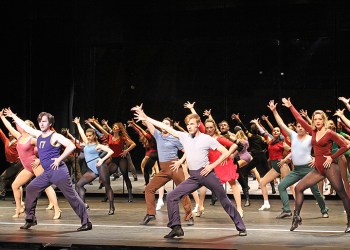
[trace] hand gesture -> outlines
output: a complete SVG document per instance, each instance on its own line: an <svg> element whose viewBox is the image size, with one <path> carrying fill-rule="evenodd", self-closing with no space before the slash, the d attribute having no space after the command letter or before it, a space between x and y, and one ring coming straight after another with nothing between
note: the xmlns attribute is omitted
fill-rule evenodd
<svg viewBox="0 0 350 250"><path fill-rule="evenodd" d="M324 163L323 164L324 168L329 168L331 165L333 160L332 160L331 156L325 156L324 154L324 156L326 159Z"/></svg>
<svg viewBox="0 0 350 250"><path fill-rule="evenodd" d="M76 125L80 124L80 117L75 117L73 121L73 123L78 124Z"/></svg>
<svg viewBox="0 0 350 250"><path fill-rule="evenodd" d="M211 114L211 109L207 110L204 110L203 115L204 116L205 116L209 117Z"/></svg>
<svg viewBox="0 0 350 250"><path fill-rule="evenodd" d="M194 107L195 102L191 103L188 101L184 104L184 108L191 109L195 108Z"/></svg>
<svg viewBox="0 0 350 250"><path fill-rule="evenodd" d="M290 98L282 98L282 105L288 108L289 108L293 105L292 104L290 100Z"/></svg>
<svg viewBox="0 0 350 250"><path fill-rule="evenodd" d="M337 99L341 101L345 104L349 104L350 100L350 98L348 99L347 99L344 97L340 97Z"/></svg>
<svg viewBox="0 0 350 250"><path fill-rule="evenodd" d="M102 125L108 125L108 120L102 119L101 122Z"/></svg>
<svg viewBox="0 0 350 250"><path fill-rule="evenodd" d="M240 122L240 117L239 113L235 114L233 113L231 116L231 118L234 120L238 120L236 121Z"/></svg>
<svg viewBox="0 0 350 250"><path fill-rule="evenodd" d="M5 114L5 116L10 117L11 117L15 114L11 111L10 107L3 109L3 114Z"/></svg>
<svg viewBox="0 0 350 250"><path fill-rule="evenodd" d="M212 169L211 165L207 165L201 170L200 175L205 176L206 176L211 172L213 168Z"/></svg>
<svg viewBox="0 0 350 250"><path fill-rule="evenodd" d="M334 116L336 116L340 117L344 115L344 110L346 109L340 109L336 110L336 112L334 114Z"/></svg>
<svg viewBox="0 0 350 250"><path fill-rule="evenodd" d="M272 112L276 110L277 104L278 103L274 103L274 100L270 100L268 105L267 106ZM264 118L263 119L264 121Z"/></svg>
<svg viewBox="0 0 350 250"><path fill-rule="evenodd" d="M301 116L305 117L309 117L308 116L307 110L301 109L300 112Z"/></svg>
<svg viewBox="0 0 350 250"><path fill-rule="evenodd" d="M181 165L181 164L180 160L176 161L171 161L174 163L170 165L170 169L174 172L178 172L178 170Z"/></svg>
<svg viewBox="0 0 350 250"><path fill-rule="evenodd" d="M61 162L57 159L59 158L52 158L50 159L54 161L53 162L50 166L53 170L57 170Z"/></svg>

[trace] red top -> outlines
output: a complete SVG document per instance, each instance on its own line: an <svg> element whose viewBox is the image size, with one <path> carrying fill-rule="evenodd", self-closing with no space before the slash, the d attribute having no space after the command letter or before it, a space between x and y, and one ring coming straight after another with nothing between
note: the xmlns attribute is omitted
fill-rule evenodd
<svg viewBox="0 0 350 250"><path fill-rule="evenodd" d="M152 152L156 152L157 150L157 146L155 138L150 134L147 133L145 136L148 141L149 145L150 146L146 148L146 151L145 156L149 156Z"/></svg>
<svg viewBox="0 0 350 250"><path fill-rule="evenodd" d="M111 157L116 157L120 156L123 151L124 148L123 147L126 140L126 138L124 137L119 137L119 139L115 140L113 140L113 135L109 134L108 137L108 145L114 152Z"/></svg>
<svg viewBox="0 0 350 250"><path fill-rule="evenodd" d="M284 147L283 142L284 141L281 141L272 145L273 139L268 145L269 159L272 160L279 160L283 158Z"/></svg>
<svg viewBox="0 0 350 250"><path fill-rule="evenodd" d="M312 144L314 152L315 160L315 166L320 173L324 176L324 169L323 164L326 159L324 156L330 156L333 160L348 150L349 146L332 130L328 129L322 138L320 138L317 142L316 137L316 132L318 131L312 129L311 125L306 122L295 108L291 105L290 109L292 113L295 118L304 128L312 137ZM332 154L332 141L339 145L339 150Z"/></svg>
<svg viewBox="0 0 350 250"><path fill-rule="evenodd" d="M9 140L0 128L0 139L3 141L4 145L6 161L10 163L16 162L19 160L19 156L16 148L17 144L17 141L13 142L10 146L10 142Z"/></svg>

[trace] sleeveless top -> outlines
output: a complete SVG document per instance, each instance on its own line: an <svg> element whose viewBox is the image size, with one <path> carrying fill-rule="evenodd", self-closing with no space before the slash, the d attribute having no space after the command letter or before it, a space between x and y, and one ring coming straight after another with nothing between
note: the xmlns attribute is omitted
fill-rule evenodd
<svg viewBox="0 0 350 250"><path fill-rule="evenodd" d="M51 170L51 165L54 161L53 158L59 158L60 156L60 145L55 146L51 144L51 138L54 133L52 133L47 137L42 137L42 135L39 136L37 140L37 145L39 158L42 166L43 166L45 172Z"/></svg>
<svg viewBox="0 0 350 250"><path fill-rule="evenodd" d="M84 148L84 152L85 160L89 169L98 175L97 166L96 168L97 161L101 158L99 157L99 153L96 149L97 144L86 144Z"/></svg>
<svg viewBox="0 0 350 250"><path fill-rule="evenodd" d="M20 138L23 136L20 136L17 141L17 149L19 156L21 162L24 168L30 172L33 173L33 170L31 165L37 158L34 151L35 147L34 145L31 145L31 138L24 143L20 143Z"/></svg>

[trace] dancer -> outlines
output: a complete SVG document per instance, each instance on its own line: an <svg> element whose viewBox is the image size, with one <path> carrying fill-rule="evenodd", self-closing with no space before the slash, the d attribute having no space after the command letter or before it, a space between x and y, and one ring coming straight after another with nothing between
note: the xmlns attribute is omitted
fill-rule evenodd
<svg viewBox="0 0 350 250"><path fill-rule="evenodd" d="M269 159L271 163L272 168L262 177L260 181L260 185L263 197L264 202L262 206L257 210L262 211L270 209L270 204L268 198L268 192L266 187L267 183L271 182L279 176L283 179L283 177L287 175L290 171L289 167L284 161L282 165L280 161L283 157L283 153L286 151L290 151L290 148L281 136L281 131L279 127L274 127L273 132L272 130L272 135L269 134L265 137L267 141L268 145L268 149ZM259 130L262 131L262 129L259 124L258 119L254 119L250 122L254 123ZM292 185L290 189L295 189Z"/></svg>
<svg viewBox="0 0 350 250"><path fill-rule="evenodd" d="M36 139L23 130L22 128L18 127L18 131L12 127L11 123L7 120L3 114L3 110L0 111L0 116L3 122L6 127L10 132L17 140L17 150L22 164L24 168L23 170L19 172L12 184L13 195L14 195L16 206L16 213L12 217L17 219L24 210L22 203L22 186L30 181L34 176L38 176L44 172L44 170L40 164L40 162L35 155ZM49 205L55 210L55 214L53 219L61 219L61 211L58 205L57 198L56 194L52 186L48 186L45 190L49 200ZM25 123L34 129L36 129L32 121L26 120Z"/></svg>
<svg viewBox="0 0 350 250"><path fill-rule="evenodd" d="M295 204L295 209L292 224L290 230L293 231L302 223L302 219L300 213L304 198L303 191L327 177L331 184L337 192L338 196L342 199L343 205L347 214L347 228L345 229L345 233L350 233L350 201L345 190L341 177L339 167L333 160L350 148L349 147L342 138L337 135L334 131L326 128L327 120L326 114L321 110L314 111L312 118L312 124L310 125L306 122L292 104L289 98L283 98L282 100L283 106L289 108L295 118L305 129L312 137L312 144L315 156L312 163L315 168L302 179L300 181L295 188L296 197ZM332 142L336 142L339 146L339 150L335 153L331 155Z"/></svg>
<svg viewBox="0 0 350 250"><path fill-rule="evenodd" d="M205 186L215 193L222 206L235 224L240 236L246 236L247 234L246 228L242 219L237 210L228 197L222 185L213 170L216 166L229 157L227 149L219 143L214 138L199 132L200 118L197 114L190 114L186 116L185 121L189 133L177 131L161 122L155 120L149 117L143 112L142 105L131 108L135 113L137 120L144 120L151 123L155 126L165 130L172 134L174 136L179 138L184 147L186 154L186 159L188 166L190 177L178 185L173 191L168 194L167 201L167 205L169 221L168 227L172 228L171 232L163 237L166 238L171 238L183 236L184 234L181 224L178 203L180 199L196 190L202 186ZM210 149L216 149L223 154L213 163L209 164L208 154ZM179 165L174 165L174 171L178 170Z"/></svg>
<svg viewBox="0 0 350 250"><path fill-rule="evenodd" d="M74 189L70 178L68 169L63 160L66 156L68 156L75 148L74 144L62 135L53 131L54 117L50 113L42 112L38 115L38 119L40 130L33 129L28 125L8 108L3 110L5 115L12 118L18 125L28 133L37 139L38 153L41 164L44 168L44 172L29 183L26 188L25 210L26 212L26 223L19 228L24 229L28 229L33 226L37 225L37 221L35 213L38 197L41 195L42 191L52 184L55 184L61 191L66 198L77 215L80 217L82 226L77 229L79 231L86 231L92 229L92 224L89 220L88 214L85 205ZM60 155L60 145L65 146L65 150Z"/></svg>
<svg viewBox="0 0 350 250"><path fill-rule="evenodd" d="M154 127L152 123L146 121L146 125L149 131L154 137L156 141L159 160L160 170L150 181L146 187L145 192L145 197L147 209L146 216L141 224L144 225L148 224L148 222L155 219L156 210L155 203L155 193L158 189L163 188L165 184L171 180L173 180L176 186L185 180L185 177L183 169L181 166L174 166L174 162L178 162L175 164L179 164L178 159L178 151L183 150L183 146L181 144L179 140L172 135L166 130L162 129L160 131ZM188 195L187 195L182 198L182 202L185 212L184 220L190 225L194 225L194 220L192 216L192 208L190 199ZM163 119L162 123L173 128L173 121L167 117ZM175 167L178 171L173 171ZM182 159L184 161L184 155Z"/></svg>
<svg viewBox="0 0 350 250"><path fill-rule="evenodd" d="M105 136L108 140L108 145L114 152L112 156L112 160L116 165L109 165L110 167L115 166L113 169L109 168L110 173L115 173L119 168L123 176L123 178L127 187L128 193L128 202L133 202L132 185L128 173L128 162L126 156L136 145L135 143L128 135L123 124L119 122L113 124L112 128L113 134L108 133L95 119L89 120L89 121L93 123Z"/></svg>
<svg viewBox="0 0 350 250"><path fill-rule="evenodd" d="M13 181L18 173L23 169L23 167L19 158L18 152L17 149L17 140L9 131L8 134L8 138L3 132L1 128L0 131L0 138L4 144L4 151L7 164L7 168L1 173L0 180L0 198L1 200L5 200L6 194L6 189L9 183Z"/></svg>
<svg viewBox="0 0 350 250"><path fill-rule="evenodd" d="M72 121L77 125L80 136L84 143L84 154L88 169L80 179L76 185L76 190L81 198L85 203L85 194L86 190L84 186L99 177L106 190L106 192L110 205L108 215L113 215L115 210L114 203L114 196L113 191L110 184L109 172L107 164L105 163L108 158L114 153L108 146L103 145L98 142L98 138L94 129L88 128L85 134L80 122L80 118L77 117Z"/></svg>
<svg viewBox="0 0 350 250"><path fill-rule="evenodd" d="M279 127L285 131L288 134L291 141L291 154L288 154L285 158L280 161L279 165L282 165L287 162L291 159L294 166L293 170L289 174L283 178L278 186L280 196L283 206L281 214L275 218L280 219L293 216L292 215L289 202L289 196L287 192L287 188L291 185L296 183L314 169L310 166L309 166L312 161L311 150L312 150L312 146L311 142L312 138L311 136L307 134L305 130L300 123L296 123L296 131L295 131L286 125L278 113L276 108L278 103L274 103L274 100L271 100L268 106L272 112ZM323 218L329 218L328 209L316 183L315 185L310 187L312 193L316 199L317 203L320 208Z"/></svg>

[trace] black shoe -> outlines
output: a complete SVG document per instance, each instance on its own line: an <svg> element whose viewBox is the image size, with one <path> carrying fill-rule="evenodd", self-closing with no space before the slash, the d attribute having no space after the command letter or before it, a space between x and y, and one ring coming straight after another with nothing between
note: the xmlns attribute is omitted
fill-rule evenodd
<svg viewBox="0 0 350 250"><path fill-rule="evenodd" d="M292 212L291 211L287 212L289 211L282 211L281 214L276 217L276 219L280 219L288 217L291 217L292 216Z"/></svg>
<svg viewBox="0 0 350 250"><path fill-rule="evenodd" d="M302 220L300 216L298 215L294 215L293 218L292 225L290 229L290 231L294 231L298 226L302 224Z"/></svg>
<svg viewBox="0 0 350 250"><path fill-rule="evenodd" d="M146 225L151 221L156 220L156 219L155 215L149 215L147 214L144 218L142 222L141 221L140 225Z"/></svg>
<svg viewBox="0 0 350 250"><path fill-rule="evenodd" d="M102 202L107 202L108 201L108 197L104 197L101 201Z"/></svg>
<svg viewBox="0 0 350 250"><path fill-rule="evenodd" d="M172 230L169 234L165 235L164 238L174 238L175 236L177 237L184 236L184 232L181 226L179 225L175 226L174 226Z"/></svg>
<svg viewBox="0 0 350 250"><path fill-rule="evenodd" d="M92 230L92 223L90 222L88 222L86 223L77 229L77 231L85 231Z"/></svg>
<svg viewBox="0 0 350 250"><path fill-rule="evenodd" d="M138 181L138 178L136 177L134 177L134 181Z"/></svg>
<svg viewBox="0 0 350 250"><path fill-rule="evenodd" d="M99 186L99 189L101 189L105 186L104 185L102 182Z"/></svg>
<svg viewBox="0 0 350 250"><path fill-rule="evenodd" d="M247 231L245 230L241 231L239 231L239 236L247 236Z"/></svg>
<svg viewBox="0 0 350 250"><path fill-rule="evenodd" d="M217 201L217 197L213 195L212 194L211 201L210 205L215 205L216 201Z"/></svg>
<svg viewBox="0 0 350 250"><path fill-rule="evenodd" d="M108 215L113 215L115 210L114 208L113 208L109 210Z"/></svg>
<svg viewBox="0 0 350 250"><path fill-rule="evenodd" d="M35 220L29 220L31 221L26 221L26 222L22 227L21 225L20 229L28 229L33 226L37 225L37 221Z"/></svg>
<svg viewBox="0 0 350 250"><path fill-rule="evenodd" d="M193 226L194 224L194 219L192 216L187 222L188 227L189 226Z"/></svg>

